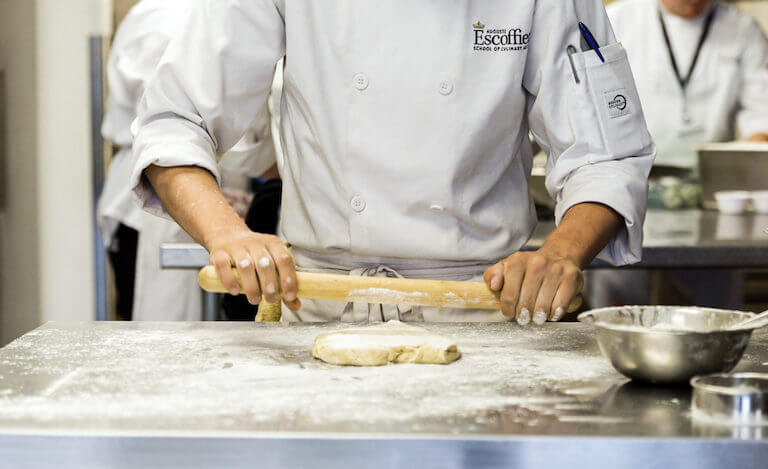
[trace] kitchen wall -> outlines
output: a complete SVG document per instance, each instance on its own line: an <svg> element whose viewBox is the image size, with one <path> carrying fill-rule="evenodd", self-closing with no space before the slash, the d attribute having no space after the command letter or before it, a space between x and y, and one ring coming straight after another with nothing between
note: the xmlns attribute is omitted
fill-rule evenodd
<svg viewBox="0 0 768 469"><path fill-rule="evenodd" d="M5 68L8 101L6 116L8 132L5 179L7 203L0 213L0 343L4 343L48 320L92 320L95 314L92 238L92 215L88 41L90 34L104 34L109 28L112 8L105 0L0 0L0 62Z"/></svg>
<svg viewBox="0 0 768 469"><path fill-rule="evenodd" d="M116 29L128 12L139 0L113 0L112 6L113 14L113 23Z"/></svg>
<svg viewBox="0 0 768 469"><path fill-rule="evenodd" d="M760 23L765 31L768 31L768 1L762 0L752 0L750 1L739 1L731 2L751 15Z"/></svg>
<svg viewBox="0 0 768 469"><path fill-rule="evenodd" d="M37 235L39 226L37 205L38 199L37 116L37 73L35 21L36 3L28 0L0 0L0 65L5 71L5 114L6 118L5 167L3 184L5 195L5 206L0 208L0 345L39 324L40 296L37 285L40 272Z"/></svg>
<svg viewBox="0 0 768 469"><path fill-rule="evenodd" d="M38 76L57 78L40 80L38 86L38 157L42 163L39 167L39 194L38 209L40 258L41 320L74 320L93 319L95 313L93 259L92 245L93 241L91 171L90 95L88 38L92 34L99 34L105 4L100 0L37 0Z"/></svg>
<svg viewBox="0 0 768 469"><path fill-rule="evenodd" d="M739 1L735 0L719 0L725 3L733 4L744 10L757 19L762 26L764 30L768 31L768 0L743 0ZM604 4L609 4L620 0L604 0Z"/></svg>

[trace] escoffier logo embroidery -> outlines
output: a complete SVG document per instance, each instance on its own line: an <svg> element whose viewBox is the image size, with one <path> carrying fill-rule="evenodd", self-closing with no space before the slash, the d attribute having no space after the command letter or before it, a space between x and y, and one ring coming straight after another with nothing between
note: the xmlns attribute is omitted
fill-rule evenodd
<svg viewBox="0 0 768 469"><path fill-rule="evenodd" d="M611 90L603 93L609 117L612 118L616 118L631 114L631 108L629 104L629 101L626 96L626 90L622 88L623 89Z"/></svg>
<svg viewBox="0 0 768 469"><path fill-rule="evenodd" d="M613 109L614 108L622 111L626 109L627 103L626 97L618 93L613 100L609 101L609 108Z"/></svg>
<svg viewBox="0 0 768 469"><path fill-rule="evenodd" d="M473 50L487 52L501 52L518 51L527 50L530 38L530 33L524 31L520 28L488 28L480 21L472 25L473 31Z"/></svg>

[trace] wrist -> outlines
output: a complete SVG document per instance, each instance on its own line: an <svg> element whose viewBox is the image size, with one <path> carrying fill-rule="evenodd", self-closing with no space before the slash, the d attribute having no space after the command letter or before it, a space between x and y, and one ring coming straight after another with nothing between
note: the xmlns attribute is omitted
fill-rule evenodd
<svg viewBox="0 0 768 469"><path fill-rule="evenodd" d="M585 267L585 257L584 250L579 248L575 243L564 240L548 239L538 251L540 253L552 258L559 260L565 260L570 262L582 269Z"/></svg>
<svg viewBox="0 0 768 469"><path fill-rule="evenodd" d="M252 234L252 232L245 223L238 219L236 222L225 224L217 224L208 229L203 233L202 240L202 244L209 252L214 248L217 241L223 238L230 238L247 236Z"/></svg>

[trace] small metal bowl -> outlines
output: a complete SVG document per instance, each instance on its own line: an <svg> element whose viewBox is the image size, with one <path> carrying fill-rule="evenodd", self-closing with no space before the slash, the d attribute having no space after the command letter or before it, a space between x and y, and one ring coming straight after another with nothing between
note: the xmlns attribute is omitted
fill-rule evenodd
<svg viewBox="0 0 768 469"><path fill-rule="evenodd" d="M695 377L689 382L693 388L693 394L691 407L693 418L709 424L736 426L768 426L768 374L762 373L742 373L726 374L722 373Z"/></svg>
<svg viewBox="0 0 768 469"><path fill-rule="evenodd" d="M578 318L582 323L592 324L595 328L598 343L602 352L619 372L632 379L668 384L685 382L696 375L730 371L739 362L748 343L753 329L725 330L730 326L755 315L751 313L704 308L665 306L627 306L597 309L580 314Z"/></svg>

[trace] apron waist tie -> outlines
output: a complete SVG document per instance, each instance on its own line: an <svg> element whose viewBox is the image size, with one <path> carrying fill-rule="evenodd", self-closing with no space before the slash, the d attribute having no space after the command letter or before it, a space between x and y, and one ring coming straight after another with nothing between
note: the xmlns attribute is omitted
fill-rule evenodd
<svg viewBox="0 0 768 469"><path fill-rule="evenodd" d="M412 322L424 322L422 306L402 305L388 305L348 302L345 307L341 319L342 322L384 322L392 320L396 320ZM389 267L382 265L352 269L348 275L357 276L385 277L394 278L404 278L400 273Z"/></svg>

